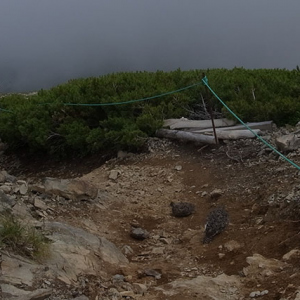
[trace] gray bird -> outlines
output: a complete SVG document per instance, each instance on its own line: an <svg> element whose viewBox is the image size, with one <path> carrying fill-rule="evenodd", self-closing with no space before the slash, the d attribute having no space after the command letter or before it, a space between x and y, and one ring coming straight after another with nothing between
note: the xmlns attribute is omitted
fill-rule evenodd
<svg viewBox="0 0 300 300"><path fill-rule="evenodd" d="M189 203L185 202L181 202L177 203L171 202L170 204L172 208L172 212L175 217L185 217L190 215L194 212L195 208L194 204Z"/></svg>
<svg viewBox="0 0 300 300"><path fill-rule="evenodd" d="M205 226L205 235L203 239L203 244L211 242L215 236L224 231L229 222L229 219L227 211L222 207L217 207L219 208L216 208L210 212L207 218L207 222Z"/></svg>

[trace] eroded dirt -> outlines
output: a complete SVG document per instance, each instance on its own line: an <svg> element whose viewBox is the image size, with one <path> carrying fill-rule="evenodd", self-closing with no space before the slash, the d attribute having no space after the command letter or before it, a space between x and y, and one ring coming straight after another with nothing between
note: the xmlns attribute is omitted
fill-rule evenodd
<svg viewBox="0 0 300 300"><path fill-rule="evenodd" d="M294 297L299 285L299 274L300 263L296 260L286 268L268 277L244 277L243 268L248 266L246 258L256 253L269 258L281 259L284 254L298 247L300 240L300 222L296 219L279 217L283 207L279 204L270 206L268 200L271 195L281 193L287 194L296 186L300 184L299 176L297 170L274 157L263 159L257 155L258 149L253 146L245 145L242 152L248 155L235 159L224 150L225 146L213 148L207 147L203 150L198 146L166 142L151 153L135 155L122 159L113 159L99 167L95 161L90 162L82 161L73 169L73 173L56 170L62 177L79 176L97 186L104 195L99 203L82 202L77 203L58 204L54 219L68 223L105 237L116 244L121 249L129 245L134 252L126 254L130 261L130 267L125 269L120 266L119 273L129 276L129 281L150 284L154 287L182 278L193 278L199 275L216 276L222 273L239 276L244 286L243 296L247 296L250 292L258 290L270 291L262 299L277 299ZM218 205L224 205L229 213L230 225L208 245L202 244L206 218L210 210ZM196 208L194 215L184 218L176 218L171 215L170 201L184 201L193 203ZM142 241L138 241L130 237L131 226L145 228L150 234L150 238ZM141 276L141 269L154 269L163 275L160 280ZM165 295L150 288L143 299L166 299ZM230 252L223 245L232 240L239 244L240 248ZM93 300L97 295L97 288L90 279L91 288L87 292ZM209 194L216 189L220 189L223 194L217 199L212 199ZM112 170L118 171L118 178L108 179ZM42 176L52 176L51 171L42 169ZM167 299L186 299L174 294ZM293 161L299 162L300 158L296 156ZM33 174L32 169L23 175ZM39 177L38 168L34 176Z"/></svg>

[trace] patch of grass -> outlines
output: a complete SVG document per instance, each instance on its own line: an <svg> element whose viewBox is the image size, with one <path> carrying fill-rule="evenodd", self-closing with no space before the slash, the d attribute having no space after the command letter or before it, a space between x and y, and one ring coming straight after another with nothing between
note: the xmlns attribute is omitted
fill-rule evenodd
<svg viewBox="0 0 300 300"><path fill-rule="evenodd" d="M10 215L0 216L0 246L13 252L24 256L38 260L42 259L48 255L49 245L48 241L39 231L32 227L22 225L20 222Z"/></svg>

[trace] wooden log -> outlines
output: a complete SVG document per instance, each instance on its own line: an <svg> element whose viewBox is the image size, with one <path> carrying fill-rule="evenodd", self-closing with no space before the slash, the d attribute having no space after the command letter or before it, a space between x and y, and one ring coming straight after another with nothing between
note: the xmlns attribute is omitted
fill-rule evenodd
<svg viewBox="0 0 300 300"><path fill-rule="evenodd" d="M251 131L247 130L234 130L228 131L230 130L223 131L221 130L217 132L217 135L218 139L227 140L231 140L246 139L253 138L257 137ZM261 131L258 129L253 129L253 132L255 132L257 134L261 134ZM211 134L213 134L212 132Z"/></svg>
<svg viewBox="0 0 300 300"><path fill-rule="evenodd" d="M175 130L164 129L160 129L156 132L156 136L162 138L176 139L184 141L188 141L205 144L216 144L214 136L205 135L192 133L190 132Z"/></svg>
<svg viewBox="0 0 300 300"><path fill-rule="evenodd" d="M252 129L256 129L272 131L272 129L273 121L263 121L265 122L261 122L245 123ZM221 131L230 130L246 130L246 127L243 125L238 125L234 126L226 127L219 128L218 127L217 132ZM189 130L189 132L198 133L202 133L202 134L210 132L214 132L213 131L212 127L207 129L203 129L199 130L197 129L193 129Z"/></svg>
<svg viewBox="0 0 300 300"><path fill-rule="evenodd" d="M211 120L197 120L177 119L168 119L164 121L164 127L168 127L171 129L178 129L191 128L200 129L211 128L212 124ZM214 122L215 123L215 127L219 127L232 126L237 123L235 122L237 121L229 120L224 118L222 119L215 119Z"/></svg>
<svg viewBox="0 0 300 300"><path fill-rule="evenodd" d="M159 129L156 133L156 137L174 139L185 141L189 141L197 143L208 144L217 144L213 135L207 135L185 131L174 130L164 129ZM222 131L221 130L217 132L218 139L225 140L230 140L247 139L256 137L251 131L247 130L236 130L228 131L230 130ZM252 130L257 134L261 134L261 130L257 129Z"/></svg>

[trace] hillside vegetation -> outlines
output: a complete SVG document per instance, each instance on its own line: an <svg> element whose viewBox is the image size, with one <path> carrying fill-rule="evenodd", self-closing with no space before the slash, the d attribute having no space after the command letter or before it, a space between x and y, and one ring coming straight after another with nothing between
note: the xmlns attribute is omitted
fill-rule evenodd
<svg viewBox="0 0 300 300"><path fill-rule="evenodd" d="M198 85L180 92L153 99L124 104L101 106L78 106L65 104L99 104L124 102L162 94L201 82L203 70L182 71L179 69L171 72L144 72L111 74L95 78L86 78L70 80L66 83L47 90L40 90L37 95L31 96L12 94L0 98L0 108L7 110L0 113L0 138L9 145L11 149L29 149L33 151L41 151L57 157L61 157L72 154L84 155L102 150L116 151L120 149L133 151L139 149L145 141L146 137L154 134L157 129L161 127L164 118L191 117L195 111L204 111L202 97L208 99L204 85ZM293 125L300 120L300 75L299 68L291 71L278 69L271 70L267 69L249 70L241 68L235 68L231 70L223 69L205 70L209 83L214 90L243 121L253 121L272 120L278 125L289 124ZM214 109L230 117L223 109L221 104L214 100Z"/></svg>

